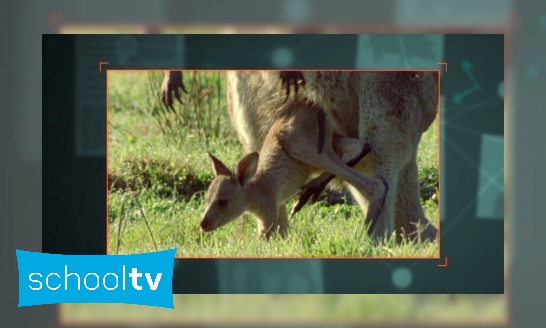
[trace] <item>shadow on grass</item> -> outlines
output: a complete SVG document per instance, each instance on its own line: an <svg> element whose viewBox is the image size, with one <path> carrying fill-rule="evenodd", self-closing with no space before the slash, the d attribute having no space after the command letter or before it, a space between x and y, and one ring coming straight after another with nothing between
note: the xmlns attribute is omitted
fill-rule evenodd
<svg viewBox="0 0 546 328"><path fill-rule="evenodd" d="M170 198L175 197L182 201L188 201L193 197L201 197L207 189L214 177L211 173L207 173L193 172L184 167L178 167L167 161L160 161L152 159L138 159L128 159L124 161L122 172L112 173L108 173L108 186L110 191L139 191L143 189L152 190L158 197L165 198ZM425 202L431 198L437 204L438 200L437 193L439 188L438 177L438 170L433 167L426 167L419 172L421 202ZM348 191L339 191L327 189L318 200L325 205L330 206L338 204L349 204L354 205L355 203Z"/></svg>

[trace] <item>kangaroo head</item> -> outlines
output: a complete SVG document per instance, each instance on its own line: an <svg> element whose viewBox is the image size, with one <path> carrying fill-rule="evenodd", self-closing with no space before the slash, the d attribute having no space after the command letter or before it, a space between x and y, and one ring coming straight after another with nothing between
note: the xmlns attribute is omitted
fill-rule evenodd
<svg viewBox="0 0 546 328"><path fill-rule="evenodd" d="M209 153L213 166L215 177L208 189L206 195L205 211L200 222L201 231L212 231L234 220L245 212L248 208L247 199L247 195L249 182L256 173L259 156L259 154L255 152L245 156L237 165L235 172L230 171L221 161Z"/></svg>

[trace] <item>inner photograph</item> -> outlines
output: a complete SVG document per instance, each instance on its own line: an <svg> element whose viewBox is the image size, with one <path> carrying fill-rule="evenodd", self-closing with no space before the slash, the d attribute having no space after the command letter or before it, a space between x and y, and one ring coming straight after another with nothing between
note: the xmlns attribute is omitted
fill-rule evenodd
<svg viewBox="0 0 546 328"><path fill-rule="evenodd" d="M107 70L107 234L107 254L134 254L177 248L177 258L423 258L438 259L440 252L440 149L439 104L440 74L438 70L349 71L211 71Z"/></svg>

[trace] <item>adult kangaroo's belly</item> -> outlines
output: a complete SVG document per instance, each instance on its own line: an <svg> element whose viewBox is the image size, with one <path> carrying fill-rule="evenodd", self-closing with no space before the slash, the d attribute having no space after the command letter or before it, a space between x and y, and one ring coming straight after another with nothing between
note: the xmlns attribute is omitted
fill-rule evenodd
<svg viewBox="0 0 546 328"><path fill-rule="evenodd" d="M268 132L274 122L280 115L285 105L281 93L281 83L277 73L261 72L227 72L227 82L226 89L229 94L228 109L232 125L236 130L240 141L247 152L260 150Z"/></svg>
<svg viewBox="0 0 546 328"><path fill-rule="evenodd" d="M333 123L336 131L349 137L359 138L361 131L361 115L359 111L359 80L357 74L344 72L306 72L306 86L300 89L296 100L293 95L287 99L285 91L282 87L277 72L228 72L227 84L228 100L228 108L232 124L237 131L240 140L246 151L259 151L271 126L284 111L287 105L296 101L308 101L310 109L315 103L323 107L329 120Z"/></svg>

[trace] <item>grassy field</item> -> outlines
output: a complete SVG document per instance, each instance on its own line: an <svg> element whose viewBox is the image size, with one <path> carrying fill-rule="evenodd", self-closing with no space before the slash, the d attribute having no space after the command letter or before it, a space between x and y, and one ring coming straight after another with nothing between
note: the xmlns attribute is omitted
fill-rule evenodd
<svg viewBox="0 0 546 328"><path fill-rule="evenodd" d="M183 94L183 104L175 104L176 114L165 114L159 102L159 88L163 76L162 72L110 72L108 74L108 163L109 185L108 210L108 254L122 254L139 253L176 247L178 257L327 257L331 256L402 257L433 257L438 255L438 242L396 245L393 240L380 247L372 247L366 235L358 237L364 218L363 214L347 195L341 195L341 201L331 202L332 198L306 206L292 219L289 237L285 240L277 238L268 243L256 238L256 224L253 217L247 216L210 234L201 234L198 223L204 210L203 195L213 176L211 164L205 151L210 151L232 168L243 153L227 115L223 73L194 73L184 75L190 94ZM422 138L418 155L422 201L427 217L438 227L438 199L437 126L435 122Z"/></svg>

